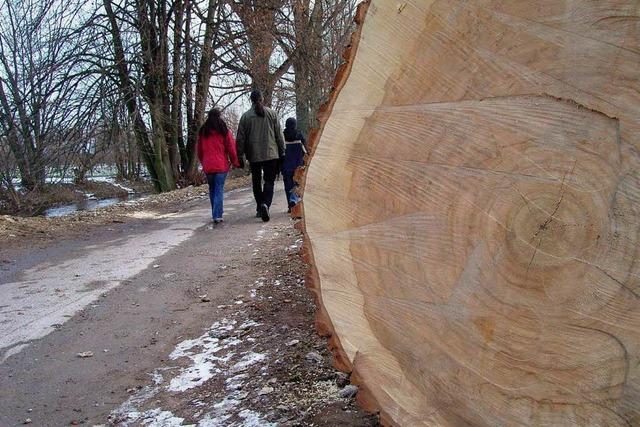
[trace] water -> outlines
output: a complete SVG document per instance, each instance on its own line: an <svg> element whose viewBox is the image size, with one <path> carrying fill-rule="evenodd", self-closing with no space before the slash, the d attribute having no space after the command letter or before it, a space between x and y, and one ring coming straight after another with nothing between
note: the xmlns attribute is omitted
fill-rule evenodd
<svg viewBox="0 0 640 427"><path fill-rule="evenodd" d="M44 211L43 215L48 218L59 217L71 214L78 211L91 211L116 204L125 201L130 201L138 199L142 197L142 194L131 194L127 196L103 199L99 200L95 199L86 199L77 203L51 208Z"/></svg>

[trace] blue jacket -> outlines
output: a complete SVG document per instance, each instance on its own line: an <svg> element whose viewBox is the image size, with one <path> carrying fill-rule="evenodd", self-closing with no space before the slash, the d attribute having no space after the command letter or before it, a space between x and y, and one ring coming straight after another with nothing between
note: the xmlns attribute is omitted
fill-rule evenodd
<svg viewBox="0 0 640 427"><path fill-rule="evenodd" d="M285 147L285 159L282 168L282 173L293 173L297 167L304 165L304 156L306 152L305 139L302 133L297 130L295 121L291 124L291 119L287 119L287 126L284 131Z"/></svg>

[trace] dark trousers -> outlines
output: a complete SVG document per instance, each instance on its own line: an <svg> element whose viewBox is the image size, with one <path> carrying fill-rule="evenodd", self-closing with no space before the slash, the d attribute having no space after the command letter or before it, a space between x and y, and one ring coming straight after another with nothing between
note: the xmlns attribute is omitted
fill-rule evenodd
<svg viewBox="0 0 640 427"><path fill-rule="evenodd" d="M260 162L251 162L250 165L252 177L252 183L254 196L256 203L256 210L263 203L270 207L271 205L273 196L275 179L278 171L278 159L271 160Z"/></svg>
<svg viewBox="0 0 640 427"><path fill-rule="evenodd" d="M294 176L294 172L283 172L282 174L283 178L286 197L288 207L290 208L294 205L291 201L291 193L294 188L295 188L296 184L293 177Z"/></svg>

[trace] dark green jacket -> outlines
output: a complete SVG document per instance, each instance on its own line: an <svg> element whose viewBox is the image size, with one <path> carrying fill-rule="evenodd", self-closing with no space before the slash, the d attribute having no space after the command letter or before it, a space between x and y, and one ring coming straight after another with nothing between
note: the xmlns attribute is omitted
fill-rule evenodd
<svg viewBox="0 0 640 427"><path fill-rule="evenodd" d="M257 115L254 108L252 108L243 114L240 120L236 138L238 158L244 154L249 162L259 162L276 159L284 156L285 152L285 147L283 135L276 113L270 108L264 107L265 112L265 116L261 117Z"/></svg>

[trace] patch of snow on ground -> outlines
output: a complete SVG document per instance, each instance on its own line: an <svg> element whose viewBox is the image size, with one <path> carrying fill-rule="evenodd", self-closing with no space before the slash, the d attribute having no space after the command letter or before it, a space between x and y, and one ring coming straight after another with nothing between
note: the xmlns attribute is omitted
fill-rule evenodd
<svg viewBox="0 0 640 427"><path fill-rule="evenodd" d="M171 379L171 381L167 389L173 392L182 392L201 385L222 371L216 367L216 365L213 360L208 360L207 355L197 354L192 357L193 365L187 368L177 376ZM215 358L216 361L221 359ZM216 351L220 349L219 347Z"/></svg>
<svg viewBox="0 0 640 427"><path fill-rule="evenodd" d="M138 411L138 408L146 402L154 397L160 390L158 387L146 386L145 387L132 396L127 399L122 405L112 412L109 418L119 419L118 425L121 426L126 427L130 425L129 423L139 420L143 414Z"/></svg>
<svg viewBox="0 0 640 427"><path fill-rule="evenodd" d="M121 184L116 181L114 177L110 176L96 176L94 177L89 177L88 180L96 182L106 182L125 191L130 194L136 193L134 192L136 191L132 189Z"/></svg>
<svg viewBox="0 0 640 427"><path fill-rule="evenodd" d="M170 411L164 411L158 408L144 412L140 417L142 425L145 425L155 427L173 427L184 426L183 422L184 418L177 417L173 415ZM188 426L194 426L192 423Z"/></svg>
<svg viewBox="0 0 640 427"><path fill-rule="evenodd" d="M254 364L261 362L266 359L266 355L262 353L248 352L233 366L233 371L241 371Z"/></svg>
<svg viewBox="0 0 640 427"><path fill-rule="evenodd" d="M241 402L227 395L223 400L213 405L213 411L200 420L197 427L220 427L229 425L226 421L232 417L234 411Z"/></svg>
<svg viewBox="0 0 640 427"><path fill-rule="evenodd" d="M252 327L260 326L261 324L255 321L250 319L251 320L247 320L240 325L239 328L239 329L243 330L248 329Z"/></svg>
<svg viewBox="0 0 640 427"><path fill-rule="evenodd" d="M228 390L237 390L241 389L244 383L244 379L245 379L249 376L246 374L239 374L232 377L225 379L225 388Z"/></svg>
<svg viewBox="0 0 640 427"><path fill-rule="evenodd" d="M155 385L159 385L163 383L164 381L162 374L161 374L156 371L154 371L154 372L150 374L152 378L152 380Z"/></svg>
<svg viewBox="0 0 640 427"><path fill-rule="evenodd" d="M259 413L246 409L245 409L238 413L239 417L243 418L243 422L242 427L274 427L278 425L275 423L265 422L267 421L263 420Z"/></svg>
<svg viewBox="0 0 640 427"><path fill-rule="evenodd" d="M264 225L263 227L257 230L256 233L257 237L253 240L256 241L260 241L263 239L266 232Z"/></svg>
<svg viewBox="0 0 640 427"><path fill-rule="evenodd" d="M217 322L213 324L211 330L206 332L198 338L186 340L177 345L169 357L173 360L184 357L191 359L191 366L182 369L180 373L172 379L167 389L173 392L182 392L201 385L221 372L220 364L228 361L232 357L234 353L230 352L220 358L214 354L224 349L240 344L242 342L235 338L230 338L220 339L216 337L233 330L236 321L229 321L224 318L222 322Z"/></svg>
<svg viewBox="0 0 640 427"><path fill-rule="evenodd" d="M183 426L184 419L154 405L155 409L144 410L157 395L165 390L171 392L182 392L200 386L216 375L224 379L226 395L214 404L198 401L198 405L203 409L196 417L199 427L255 427L262 426L271 427L276 425L263 419L261 414L242 406L248 395L245 384L250 375L241 372L268 359L268 354L249 351L238 354L228 349L242 343L233 334L238 321L225 319L213 324L210 329L197 338L184 340L177 345L169 356L170 360L188 359L187 367L179 366L161 368L150 373L153 385L148 385L133 395L110 415L109 419L124 427L135 425L144 425L156 427L168 427ZM236 329L245 330L261 324L252 320L246 320ZM167 381L165 371L178 369L177 374L170 380L168 385L164 385ZM247 337L246 341L254 341L253 337Z"/></svg>

